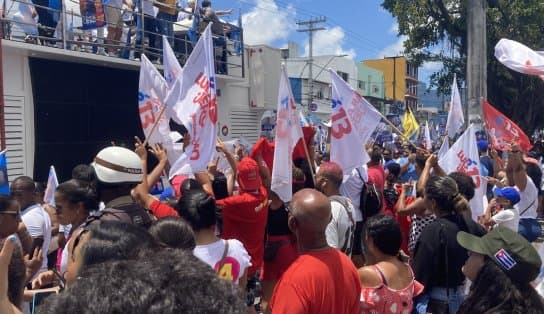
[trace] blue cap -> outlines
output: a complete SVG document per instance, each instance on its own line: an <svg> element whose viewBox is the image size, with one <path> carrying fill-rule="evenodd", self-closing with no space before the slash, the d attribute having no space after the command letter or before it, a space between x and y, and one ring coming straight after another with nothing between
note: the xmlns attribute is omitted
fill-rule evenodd
<svg viewBox="0 0 544 314"><path fill-rule="evenodd" d="M494 196L497 197L502 197L508 199L511 203L513 205L517 204L520 200L520 195L518 190L512 187L497 188L497 187L493 189Z"/></svg>
<svg viewBox="0 0 544 314"><path fill-rule="evenodd" d="M477 142L477 146L480 151L487 151L488 149L488 141L486 140L478 140Z"/></svg>

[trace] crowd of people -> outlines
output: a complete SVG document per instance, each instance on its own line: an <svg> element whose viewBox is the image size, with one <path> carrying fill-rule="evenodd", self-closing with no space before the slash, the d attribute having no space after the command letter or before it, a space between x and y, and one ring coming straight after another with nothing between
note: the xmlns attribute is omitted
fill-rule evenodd
<svg viewBox="0 0 544 314"><path fill-rule="evenodd" d="M128 59L138 59L143 52L154 62L162 62L162 42L164 34L179 58L187 58L200 35L211 22L219 73L226 74L227 50L227 38L237 41L235 45L240 46L239 26L232 25L220 19L219 16L231 14L232 10L213 10L211 1L201 1L189 0L185 3L181 1L171 0L141 0L137 1L127 0L86 0L76 1L72 0L60 1L56 7L50 1L36 0L12 0L5 8L5 13L1 8L4 38L14 38L17 32L11 29L22 29L24 40L44 45L62 47L64 35L67 43L67 48ZM65 14L66 25L64 25L60 14Z"/></svg>
<svg viewBox="0 0 544 314"><path fill-rule="evenodd" d="M271 161L256 147L251 153L239 146L233 151L219 141L216 148L229 165L221 170L216 159L210 162L207 172L177 175L159 196L151 193L169 167L167 151L161 145L147 146L135 137L135 150L117 146L105 147L93 159L74 167L71 178L57 185L53 202L44 202L44 186L24 175L11 181L10 195L0 195L0 312L5 313L294 313L544 313L543 298L535 287L543 264L534 244L541 232L536 216L541 212L542 154L536 150L527 155L514 143L502 156L480 139L478 145L490 188L489 202L484 214L474 219L469 202L474 196L475 185L471 177L461 172L444 173L435 154L406 142L398 155L378 145L365 147L371 160L346 174L337 163L314 151L311 127L305 127L310 157L293 159L292 200L284 203L271 188Z"/></svg>

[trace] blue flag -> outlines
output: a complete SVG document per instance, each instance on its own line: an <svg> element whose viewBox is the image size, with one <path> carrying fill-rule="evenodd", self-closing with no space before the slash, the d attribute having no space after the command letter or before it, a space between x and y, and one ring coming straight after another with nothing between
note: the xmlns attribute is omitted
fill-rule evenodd
<svg viewBox="0 0 544 314"><path fill-rule="evenodd" d="M0 194L5 195L9 195L9 184L7 170L7 165L6 150L5 150L1 152L0 153Z"/></svg>

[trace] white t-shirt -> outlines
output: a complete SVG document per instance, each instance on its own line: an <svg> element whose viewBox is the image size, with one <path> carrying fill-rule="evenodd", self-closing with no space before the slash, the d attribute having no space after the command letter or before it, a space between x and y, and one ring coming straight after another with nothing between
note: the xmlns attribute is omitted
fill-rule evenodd
<svg viewBox="0 0 544 314"><path fill-rule="evenodd" d="M328 197L331 202L331 210L332 218L329 224L328 224L325 232L328 245L348 253L350 257L353 246L353 235L355 230L354 209L349 198L338 195Z"/></svg>
<svg viewBox="0 0 544 314"><path fill-rule="evenodd" d="M249 254L241 242L235 239L225 240L221 239L213 243L206 245L197 245L193 251L193 254L198 258L213 268L217 272L220 261L224 253L225 247L225 243L227 240L229 245L227 255L223 264L222 270L219 273L219 277L230 280L237 285L239 280L244 274L249 266L251 266Z"/></svg>
<svg viewBox="0 0 544 314"><path fill-rule="evenodd" d="M500 211L492 217L493 221L496 223L494 227L501 225L510 229L516 232L518 232L520 218L518 209L514 208L510 208L512 209L504 209Z"/></svg>
<svg viewBox="0 0 544 314"><path fill-rule="evenodd" d="M43 259L42 266L36 274L34 278L39 274L47 270L47 255L49 248L51 240L51 230L52 232L51 222L50 218L47 212L38 204L33 204L35 205L30 206L21 212L21 216L22 220L26 227L29 233L33 238L40 237L44 238L42 249L42 253Z"/></svg>
<svg viewBox="0 0 544 314"><path fill-rule="evenodd" d="M528 175L527 177L527 182L525 190L521 191L517 186L515 188L519 191L520 195L520 200L514 207L518 210L520 214L520 218L537 218L538 198L538 190L532 180Z"/></svg>
<svg viewBox="0 0 544 314"><path fill-rule="evenodd" d="M360 196L363 186L364 182L368 182L368 177L367 166L363 165L353 169L350 174L343 176L343 181L340 187L340 193L344 196L350 199L354 209L354 218L356 222L361 222L363 219L361 210L359 210L360 204ZM362 181L358 173L359 171L364 181Z"/></svg>

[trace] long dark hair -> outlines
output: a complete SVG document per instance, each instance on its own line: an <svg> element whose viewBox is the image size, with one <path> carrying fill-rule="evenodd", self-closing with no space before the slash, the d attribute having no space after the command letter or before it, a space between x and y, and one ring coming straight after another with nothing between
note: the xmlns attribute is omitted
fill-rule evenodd
<svg viewBox="0 0 544 314"><path fill-rule="evenodd" d="M468 202L463 195L460 194L456 183L452 178L445 176L446 177L438 176L431 176L428 180L425 186L425 194L431 199L436 201L438 211L445 213L453 213L459 215L466 211L470 210Z"/></svg>
<svg viewBox="0 0 544 314"><path fill-rule="evenodd" d="M544 304L535 290L529 283L519 284L509 278L491 259L486 256L482 267L471 287L470 293L460 307L458 312L459 314L468 313L522 313L531 314L544 313Z"/></svg>

